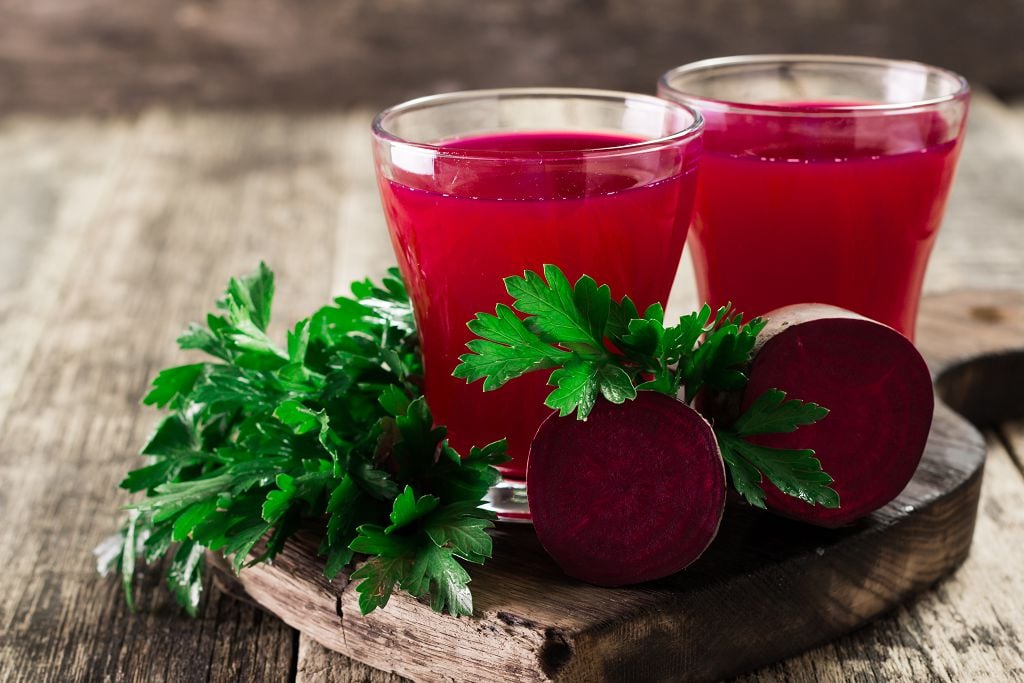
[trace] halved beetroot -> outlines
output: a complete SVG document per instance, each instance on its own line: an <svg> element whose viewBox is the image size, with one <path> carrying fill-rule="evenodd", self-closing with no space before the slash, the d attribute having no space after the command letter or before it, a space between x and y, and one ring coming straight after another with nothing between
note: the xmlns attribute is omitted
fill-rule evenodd
<svg viewBox="0 0 1024 683"><path fill-rule="evenodd" d="M708 422L690 407L666 395L643 391L635 400L619 405L600 400L585 422L552 414L540 427L532 443L528 463L527 490L534 527L542 545L568 575L600 586L620 586L659 578L678 572L699 557L715 537L722 517L726 491L724 466L716 439Z"/></svg>
<svg viewBox="0 0 1024 683"><path fill-rule="evenodd" d="M818 403L831 411L825 419L791 433L759 436L750 440L776 448L813 448L825 471L835 479L833 486L841 499L837 510L814 506L785 495L766 482L767 508L785 516L826 527L845 525L887 504L903 490L915 472L925 448L934 409L933 387L927 365L913 343L891 328L841 308L820 304L801 304L782 308L765 315L769 322L759 337L742 406L744 410L767 389L779 388L789 397Z"/></svg>

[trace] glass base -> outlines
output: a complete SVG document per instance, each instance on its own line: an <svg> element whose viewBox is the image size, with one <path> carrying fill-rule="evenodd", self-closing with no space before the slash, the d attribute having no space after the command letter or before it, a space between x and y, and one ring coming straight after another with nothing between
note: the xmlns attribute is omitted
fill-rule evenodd
<svg viewBox="0 0 1024 683"><path fill-rule="evenodd" d="M532 518L530 514L527 496L527 490L525 481L504 479L490 489L485 497L486 504L481 507L496 513L499 521L522 523L531 523Z"/></svg>

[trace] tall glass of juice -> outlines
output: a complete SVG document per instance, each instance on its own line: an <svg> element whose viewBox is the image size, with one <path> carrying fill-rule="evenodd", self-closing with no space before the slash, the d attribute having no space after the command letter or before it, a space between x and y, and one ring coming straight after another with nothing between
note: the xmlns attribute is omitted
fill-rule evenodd
<svg viewBox="0 0 1024 683"><path fill-rule="evenodd" d="M667 299L690 223L703 121L691 108L650 96L577 89L509 89L452 93L417 99L381 112L373 122L374 148L379 187L394 250L411 295L420 334L425 368L424 390L436 421L447 426L452 446L464 453L471 447L507 437L510 460L502 469L506 482L492 493L492 501L505 519L528 518L522 484L530 442L541 421L550 413L543 403L549 388L538 373L512 381L500 390L490 394L451 375L472 336L466 325L478 311L493 312L497 303L511 304L502 278L555 263L572 279L587 273L619 295L627 293L641 307Z"/></svg>
<svg viewBox="0 0 1024 683"><path fill-rule="evenodd" d="M715 306L731 301L737 309L754 316L788 304L813 301L837 305L886 323L912 339L925 269L940 223L958 157L970 93L965 79L951 72L913 62L818 55L765 55L707 60L683 66L666 73L658 83L661 96L696 107L706 118L705 145L690 244L700 295Z"/></svg>

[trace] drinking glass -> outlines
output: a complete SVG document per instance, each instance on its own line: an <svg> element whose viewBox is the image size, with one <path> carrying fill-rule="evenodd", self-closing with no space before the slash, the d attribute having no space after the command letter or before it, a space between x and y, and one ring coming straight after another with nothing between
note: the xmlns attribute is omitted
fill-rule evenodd
<svg viewBox="0 0 1024 683"><path fill-rule="evenodd" d="M512 381L497 391L484 393L479 382L469 385L451 375L472 336L466 325L477 312L494 312L496 303L512 304L502 278L555 263L572 281L585 273L611 286L614 297L628 294L640 308L667 299L687 233L695 189L702 120L692 109L651 96L581 89L506 89L458 92L413 100L381 112L373 123L375 161L380 192L394 250L412 300L421 339L425 371L424 391L436 422L448 427L451 444L464 455L470 447L507 437L511 461L500 468L506 481L492 492L491 501L505 519L528 518L523 485L530 442L539 424L551 411L545 407L547 373L534 373Z"/></svg>
<svg viewBox="0 0 1024 683"><path fill-rule="evenodd" d="M698 108L707 123L690 244L700 296L716 306L728 302L749 315L760 315L785 304L814 301L838 305L888 324L912 339L926 264L938 230L960 149L970 91L964 78L949 71L909 61L818 55L762 55L705 60L670 70L659 81L660 96Z"/></svg>

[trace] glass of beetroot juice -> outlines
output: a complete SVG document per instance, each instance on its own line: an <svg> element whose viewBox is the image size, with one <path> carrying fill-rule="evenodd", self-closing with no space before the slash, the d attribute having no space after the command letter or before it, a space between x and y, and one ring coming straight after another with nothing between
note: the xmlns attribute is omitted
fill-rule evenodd
<svg viewBox="0 0 1024 683"><path fill-rule="evenodd" d="M684 65L665 74L659 81L659 95L697 108L706 117L705 145L690 244L701 297L715 306L730 302L749 315L760 315L785 304L814 301L841 306L888 324L912 339L926 264L937 233L959 153L970 93L966 80L952 72L912 62L868 58L808 55L766 55L715 59Z"/></svg>
<svg viewBox="0 0 1024 683"><path fill-rule="evenodd" d="M619 295L627 292L642 310L649 304L666 300L679 262L690 220L703 120L693 109L650 96L579 89L507 89L460 92L413 100L380 113L373 124L375 158L380 192L395 253L411 296L420 333L425 367L425 394L437 423L447 425L452 445L464 454L469 447L507 438L511 460L501 469L506 481L490 493L492 503L504 519L528 519L523 481L530 442L541 421L551 412L542 404L549 391L541 372L514 380L497 392L483 394L480 384L469 385L451 375L472 336L466 325L477 312L493 312L497 302L511 304L502 278L556 263L572 280L587 273Z"/></svg>

